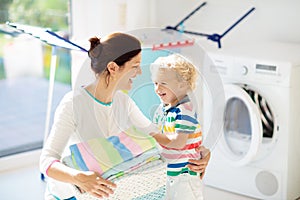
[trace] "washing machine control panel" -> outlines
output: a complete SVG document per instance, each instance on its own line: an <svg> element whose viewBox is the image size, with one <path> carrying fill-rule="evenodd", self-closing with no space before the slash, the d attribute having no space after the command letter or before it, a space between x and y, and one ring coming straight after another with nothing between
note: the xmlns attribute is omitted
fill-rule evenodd
<svg viewBox="0 0 300 200"><path fill-rule="evenodd" d="M243 75L247 75L248 71L248 67L244 65L243 67L242 65L241 71L242 76Z"/></svg>
<svg viewBox="0 0 300 200"><path fill-rule="evenodd" d="M209 54L209 58L213 64L212 65L210 71L219 73L222 79L230 79L231 81L235 81L243 83L254 81L256 82L260 82L263 84L277 84L289 86L289 79L292 67L291 63L285 62L273 62L269 60L258 60L251 58L224 55L216 54Z"/></svg>

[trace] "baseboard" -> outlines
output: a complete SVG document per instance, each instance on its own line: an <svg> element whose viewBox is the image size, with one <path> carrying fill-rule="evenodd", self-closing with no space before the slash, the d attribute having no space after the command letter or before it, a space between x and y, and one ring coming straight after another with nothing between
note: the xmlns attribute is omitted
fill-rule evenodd
<svg viewBox="0 0 300 200"><path fill-rule="evenodd" d="M25 166L34 165L38 165L41 152L41 149L37 149L39 150L27 151L29 152L20 153L9 156L1 157L0 160L0 172L17 169L17 168L21 168Z"/></svg>

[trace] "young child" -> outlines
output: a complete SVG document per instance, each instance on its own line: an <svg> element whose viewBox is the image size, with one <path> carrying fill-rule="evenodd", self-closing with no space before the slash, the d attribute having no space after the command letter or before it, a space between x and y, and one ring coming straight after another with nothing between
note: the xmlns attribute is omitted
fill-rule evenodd
<svg viewBox="0 0 300 200"><path fill-rule="evenodd" d="M203 199L202 188L202 181L197 173L189 170L186 166L189 159L200 159L200 154L194 150L201 145L202 135L197 117L196 107L192 103L188 95L195 87L197 76L197 72L195 66L179 55L174 54L166 57L159 57L151 66L152 79L155 85L155 91L161 100L161 104L155 112L153 120L161 130L161 134L154 134L152 135L162 147L162 154L168 163L167 168L166 199L171 200L184 199L195 200L199 200Z"/></svg>

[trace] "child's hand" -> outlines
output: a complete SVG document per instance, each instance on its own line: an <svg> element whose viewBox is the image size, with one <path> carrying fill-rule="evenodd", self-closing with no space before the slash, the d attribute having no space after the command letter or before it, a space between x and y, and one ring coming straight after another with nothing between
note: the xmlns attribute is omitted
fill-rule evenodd
<svg viewBox="0 0 300 200"><path fill-rule="evenodd" d="M210 159L210 150L204 147L205 146L201 146L197 148L196 147L196 151L200 153L201 157L199 160L190 159L189 162L189 163L191 163L186 166L192 171L199 173L201 173L200 178L202 179L204 176L206 168Z"/></svg>

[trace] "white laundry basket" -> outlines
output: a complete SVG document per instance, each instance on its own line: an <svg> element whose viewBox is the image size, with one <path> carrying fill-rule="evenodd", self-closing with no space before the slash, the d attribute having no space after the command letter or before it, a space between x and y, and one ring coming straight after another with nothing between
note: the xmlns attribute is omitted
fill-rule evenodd
<svg viewBox="0 0 300 200"><path fill-rule="evenodd" d="M121 177L112 180L118 187L114 190L114 194L107 198L101 198L107 200L161 200L165 199L165 194L166 172L166 165L164 161L160 160L157 160L146 164L133 172L132 172ZM79 200L99 200L99 198L93 196L87 193L81 193L77 188L75 197Z"/></svg>

